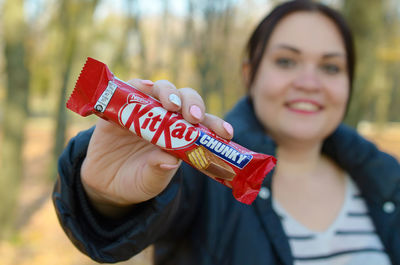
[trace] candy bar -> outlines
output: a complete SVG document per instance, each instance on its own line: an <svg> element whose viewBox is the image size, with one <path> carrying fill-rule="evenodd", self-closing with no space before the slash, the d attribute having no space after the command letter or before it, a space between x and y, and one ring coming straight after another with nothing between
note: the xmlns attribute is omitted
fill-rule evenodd
<svg viewBox="0 0 400 265"><path fill-rule="evenodd" d="M232 189L233 196L239 201L250 205L257 196L264 178L276 163L276 159L272 156L253 152L233 142L220 137L201 124L192 124L186 121L180 113L171 112L164 109L159 101L145 94L133 86L115 77L105 64L91 58L88 58L82 70L72 94L66 104L69 109L83 116L94 114L129 130L133 133L171 153L215 180Z"/></svg>

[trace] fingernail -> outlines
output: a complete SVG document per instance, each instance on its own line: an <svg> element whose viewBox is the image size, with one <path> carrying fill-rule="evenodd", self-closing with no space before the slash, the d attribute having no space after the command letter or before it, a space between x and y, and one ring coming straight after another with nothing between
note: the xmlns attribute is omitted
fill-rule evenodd
<svg viewBox="0 0 400 265"><path fill-rule="evenodd" d="M169 97L169 101L175 105L179 107L181 107L181 102L180 97L175 94L170 94Z"/></svg>
<svg viewBox="0 0 400 265"><path fill-rule="evenodd" d="M154 82L150 80L141 80L141 83L148 86L153 86L154 84Z"/></svg>
<svg viewBox="0 0 400 265"><path fill-rule="evenodd" d="M193 104L190 108L190 112L193 117L199 120L200 120L202 116L202 112L200 108L198 106L194 105Z"/></svg>
<svg viewBox="0 0 400 265"><path fill-rule="evenodd" d="M179 163L177 164L172 165L168 164L160 164L159 168L160 167L162 169L166 170L170 170L175 169L179 167Z"/></svg>
<svg viewBox="0 0 400 265"><path fill-rule="evenodd" d="M233 127L228 122L224 122L223 125L224 128L228 134L232 136L233 134Z"/></svg>

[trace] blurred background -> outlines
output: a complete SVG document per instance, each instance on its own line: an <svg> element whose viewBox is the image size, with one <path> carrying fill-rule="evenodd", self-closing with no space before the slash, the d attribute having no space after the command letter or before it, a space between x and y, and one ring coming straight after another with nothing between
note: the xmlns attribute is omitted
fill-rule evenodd
<svg viewBox="0 0 400 265"><path fill-rule="evenodd" d="M68 140L79 131L91 127L97 118L83 118L65 109L65 102L73 88L82 66L88 56L95 58L108 64L111 70L122 80L137 78L156 80L168 79L180 87L188 86L196 89L205 99L208 112L221 116L245 93L240 75L240 65L246 40L257 23L273 6L282 1L264 0L0 0L0 208L0 264L96 264L73 247L58 224L50 198L53 183L56 177L56 160ZM342 11L355 33L358 61L355 89L346 123L354 127L384 150L400 159L400 0L327 0L321 1ZM151 264L151 247L139 255L124 263L140 265Z"/></svg>

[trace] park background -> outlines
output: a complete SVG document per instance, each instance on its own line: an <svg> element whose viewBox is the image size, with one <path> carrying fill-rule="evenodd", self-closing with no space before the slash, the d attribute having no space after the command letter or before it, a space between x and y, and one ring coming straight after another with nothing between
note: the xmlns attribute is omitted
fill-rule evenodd
<svg viewBox="0 0 400 265"><path fill-rule="evenodd" d="M88 56L95 58L108 64L113 72L121 79L139 78L153 80L168 79L180 87L189 86L195 88L204 97L208 112L221 116L245 93L240 75L240 65L246 40L257 23L273 6L282 1L272 0L0 0L0 243L0 264L59 264L96 264L73 247L58 224L50 197L52 186L57 175L56 168L57 158L68 140L80 130L91 127L97 119L93 117L83 118L65 109L65 102L73 88L82 66ZM400 0L327 0L321 1L339 10L345 15L355 34L358 62L352 103L346 121L381 148L400 159ZM151 247L142 253L123 264L151 265Z"/></svg>

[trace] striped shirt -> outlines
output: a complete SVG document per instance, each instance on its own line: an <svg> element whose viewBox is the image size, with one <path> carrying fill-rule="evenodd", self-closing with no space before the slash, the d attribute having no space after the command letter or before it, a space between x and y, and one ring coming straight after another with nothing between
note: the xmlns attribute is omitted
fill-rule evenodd
<svg viewBox="0 0 400 265"><path fill-rule="evenodd" d="M347 176L345 200L337 217L328 229L322 232L316 232L309 229L298 222L275 200L273 200L273 206L275 210L280 217L285 231L288 237L294 260L294 265L378 265L387 265L391 264L382 244L376 232L370 217L364 200L360 195L358 188L353 182L350 177Z"/></svg>

